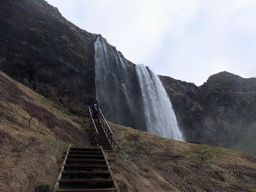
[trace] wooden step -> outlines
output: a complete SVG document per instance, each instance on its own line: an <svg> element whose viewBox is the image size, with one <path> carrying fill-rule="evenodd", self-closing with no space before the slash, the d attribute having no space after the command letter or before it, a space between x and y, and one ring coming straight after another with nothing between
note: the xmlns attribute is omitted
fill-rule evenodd
<svg viewBox="0 0 256 192"><path fill-rule="evenodd" d="M98 142L102 141L109 142L109 140L107 139L97 139Z"/></svg>
<svg viewBox="0 0 256 192"><path fill-rule="evenodd" d="M80 163L83 164L81 163L89 164L87 163L100 164L106 164L106 163L105 159L69 159L69 157L66 161L66 164L75 163Z"/></svg>
<svg viewBox="0 0 256 192"><path fill-rule="evenodd" d="M106 165L96 164L85 165L79 164L66 164L64 168L65 172L67 170L81 170L79 171L86 170L90 171L101 170L107 170L108 168L109 167L105 164Z"/></svg>
<svg viewBox="0 0 256 192"><path fill-rule="evenodd" d="M98 174L104 174L104 175L108 174L109 176L110 172L108 171L63 171L63 174L70 174L68 175L77 174L93 174L91 175Z"/></svg>
<svg viewBox="0 0 256 192"><path fill-rule="evenodd" d="M95 164L86 165L80 164L66 164L65 167L70 168L107 168L107 165Z"/></svg>
<svg viewBox="0 0 256 192"><path fill-rule="evenodd" d="M98 140L108 140L107 137L102 137L104 136L100 137L97 137Z"/></svg>
<svg viewBox="0 0 256 192"><path fill-rule="evenodd" d="M63 171L62 175L62 179L90 179L97 178L106 179L110 178L110 172L108 171Z"/></svg>
<svg viewBox="0 0 256 192"><path fill-rule="evenodd" d="M104 135L105 136L99 136L96 138L101 139L106 139L108 138Z"/></svg>
<svg viewBox="0 0 256 192"><path fill-rule="evenodd" d="M105 144L103 143L108 144L110 143L107 141L98 141L98 145L100 143Z"/></svg>
<svg viewBox="0 0 256 192"><path fill-rule="evenodd" d="M96 136L98 137L102 137L106 138L108 137L104 134L106 133L101 133Z"/></svg>
<svg viewBox="0 0 256 192"><path fill-rule="evenodd" d="M91 159L104 159L104 155L92 155L78 154L71 154L67 157L70 158L76 158Z"/></svg>
<svg viewBox="0 0 256 192"><path fill-rule="evenodd" d="M63 183L106 183L113 182L113 179L62 179L58 182Z"/></svg>
<svg viewBox="0 0 256 192"><path fill-rule="evenodd" d="M99 143L99 145L103 147L103 149L107 148L111 148L111 145L107 144L102 143L104 144Z"/></svg>
<svg viewBox="0 0 256 192"><path fill-rule="evenodd" d="M90 154L102 154L102 151L71 151L70 150L69 155L76 154L82 154L80 155L85 154L83 155Z"/></svg>
<svg viewBox="0 0 256 192"><path fill-rule="evenodd" d="M104 188L100 189L59 189L55 192L116 192L118 191L114 188Z"/></svg>
<svg viewBox="0 0 256 192"><path fill-rule="evenodd" d="M63 163L60 174L55 186L55 192L117 192L114 182L112 178L105 158L102 149L107 150L112 150L110 145L105 135L99 136L98 143L103 147L97 148L70 148L63 154L66 154Z"/></svg>
<svg viewBox="0 0 256 192"><path fill-rule="evenodd" d="M113 179L61 179L59 182L59 187L65 189L65 188L80 189L86 189L91 188L89 189L102 188L113 188L114 186Z"/></svg>
<svg viewBox="0 0 256 192"><path fill-rule="evenodd" d="M71 147L70 150L75 150L88 151L101 151L101 149L96 147L92 148L94 147L90 148L83 148L75 147Z"/></svg>
<svg viewBox="0 0 256 192"><path fill-rule="evenodd" d="M101 141L99 141L98 144L101 145L110 145L109 142Z"/></svg>

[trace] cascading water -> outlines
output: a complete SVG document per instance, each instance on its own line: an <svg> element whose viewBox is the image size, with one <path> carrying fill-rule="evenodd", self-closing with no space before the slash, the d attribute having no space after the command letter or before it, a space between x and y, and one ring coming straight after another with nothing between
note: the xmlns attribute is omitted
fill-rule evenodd
<svg viewBox="0 0 256 192"><path fill-rule="evenodd" d="M182 135L178 127L175 115L169 98L157 75L153 73L150 69L145 67L142 65L135 65L125 59L114 47L110 45L99 35L94 45L95 49L95 72L96 96L100 106L104 113L107 119L115 123L150 132L165 137L183 141Z"/></svg>
<svg viewBox="0 0 256 192"><path fill-rule="evenodd" d="M135 70L135 65L128 63L116 49L112 46L108 45L104 39L100 35L96 41L94 45L95 49L95 73L96 96L102 110L107 119L115 123L145 131L147 130L145 121L142 115L143 113L143 104L140 89L137 78Z"/></svg>
<svg viewBox="0 0 256 192"><path fill-rule="evenodd" d="M148 131L154 134L169 138L171 138L182 141L182 135L178 127L176 117L174 112L172 106L171 102L160 80L156 74L148 68L143 65L136 65L136 71L138 76L143 98L145 113L145 117Z"/></svg>

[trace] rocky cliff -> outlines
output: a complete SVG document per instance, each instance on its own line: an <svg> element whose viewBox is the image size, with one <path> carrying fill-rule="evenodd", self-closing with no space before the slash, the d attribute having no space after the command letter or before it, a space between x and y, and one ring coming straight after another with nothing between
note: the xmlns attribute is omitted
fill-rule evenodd
<svg viewBox="0 0 256 192"><path fill-rule="evenodd" d="M52 92L70 102L82 105L92 102L95 96L94 65L94 50L93 46L96 36L80 29L68 21L59 13L58 9L51 6L43 0L10 0L10 1L0 1L0 40L1 44L0 55L0 70L6 73L13 78L41 93L45 94Z"/></svg>
<svg viewBox="0 0 256 192"><path fill-rule="evenodd" d="M256 78L245 79L239 76L226 72L221 72L211 76L203 85L198 87L194 84L180 81L167 77L161 76L161 79L166 88L171 99L177 116L178 122L186 137L187 141L203 143L241 149L241 145L248 147L242 149L252 154L256 154L254 142L252 138L241 143L241 138L244 138L250 131L251 135L256 135L255 126L253 126L256 119Z"/></svg>

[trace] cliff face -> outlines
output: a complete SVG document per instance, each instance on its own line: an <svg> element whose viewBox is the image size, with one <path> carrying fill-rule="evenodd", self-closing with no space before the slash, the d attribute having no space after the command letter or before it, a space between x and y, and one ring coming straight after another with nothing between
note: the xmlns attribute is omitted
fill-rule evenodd
<svg viewBox="0 0 256 192"><path fill-rule="evenodd" d="M142 95L136 71L135 65L129 61L125 59L121 52L118 52L115 47L114 47L107 42L107 40L99 36L95 44L95 62L96 86L97 98L100 106L106 118L110 121L117 124L133 127L133 128L145 131L147 130L147 128L145 120Z"/></svg>
<svg viewBox="0 0 256 192"><path fill-rule="evenodd" d="M92 34L80 29L65 19L58 11L58 10L47 3L43 0L11 0L9 1L0 1L0 40L1 44L0 55L0 70L6 73L13 78L41 93L52 92L62 97L69 102L79 104L82 106L93 101L95 96L94 67L94 52L93 43L97 35Z"/></svg>
<svg viewBox="0 0 256 192"><path fill-rule="evenodd" d="M97 35L89 33L80 29L68 21L59 13L57 9L48 4L43 0L10 0L8 1L0 1L0 70L6 73L13 78L44 95L51 93L70 103L76 104L82 107L95 101L96 96L95 89L95 76L94 45ZM168 93L171 100L177 116L178 123L187 141L231 147L241 149L241 143L248 142L248 146L256 142L250 142L256 135L255 131L256 105L256 78L244 79L240 77L226 72L223 72L218 74L211 76L204 85L198 87L191 83L184 82L167 77L160 77ZM134 72L134 68L133 64L121 56L127 62ZM136 93L130 96L136 100L137 91L133 91ZM250 148L256 148L253 144Z"/></svg>
<svg viewBox="0 0 256 192"><path fill-rule="evenodd" d="M209 78L206 83L199 87L198 87L193 84L175 80L169 77L161 77L161 79L166 88L171 99L177 116L178 122L186 137L187 141L223 146L228 147L232 147L237 144L244 135L256 129L251 124L256 120L256 78L245 79L227 72L222 72L210 77ZM235 148L239 148L237 145Z"/></svg>

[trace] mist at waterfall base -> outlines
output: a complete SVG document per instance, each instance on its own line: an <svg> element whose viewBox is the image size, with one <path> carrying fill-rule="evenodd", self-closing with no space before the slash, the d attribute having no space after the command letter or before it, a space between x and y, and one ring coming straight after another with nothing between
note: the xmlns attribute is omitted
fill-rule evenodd
<svg viewBox="0 0 256 192"><path fill-rule="evenodd" d="M121 53L116 50L116 48L108 44L105 39L100 36L99 35L94 45L95 49L95 74L96 96L99 104L104 114L108 120L114 123L134 128L139 130L146 131L163 137L176 139L182 141L184 140L178 127L176 117L170 100L166 92L157 75L147 67L143 65L135 65L125 59Z"/></svg>

